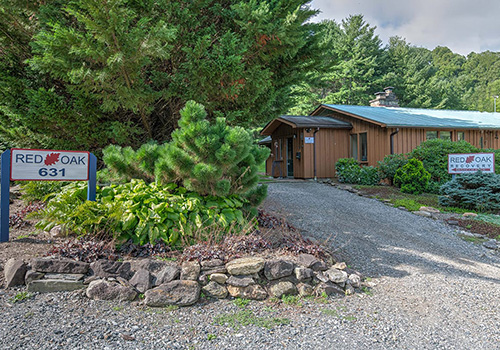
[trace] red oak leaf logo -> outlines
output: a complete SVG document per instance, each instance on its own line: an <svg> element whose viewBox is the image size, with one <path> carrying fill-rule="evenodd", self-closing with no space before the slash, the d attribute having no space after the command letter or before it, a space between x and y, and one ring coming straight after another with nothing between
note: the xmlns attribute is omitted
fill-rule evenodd
<svg viewBox="0 0 500 350"><path fill-rule="evenodd" d="M58 162L59 160L60 153L51 153L47 155L45 161L44 160L45 165L49 166L54 164Z"/></svg>
<svg viewBox="0 0 500 350"><path fill-rule="evenodd" d="M472 163L474 160L474 156L468 156L466 159L466 163Z"/></svg>

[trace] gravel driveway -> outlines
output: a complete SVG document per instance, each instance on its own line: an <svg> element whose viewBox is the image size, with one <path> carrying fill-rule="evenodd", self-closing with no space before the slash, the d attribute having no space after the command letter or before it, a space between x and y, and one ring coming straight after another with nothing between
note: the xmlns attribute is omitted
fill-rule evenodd
<svg viewBox="0 0 500 350"><path fill-rule="evenodd" d="M264 205L267 210L282 214L294 225L320 240L328 240L347 263L371 277L376 285L371 292L330 300L305 300L298 304L252 302L243 308L228 300L202 303L178 310L146 308L136 304L90 301L79 292L36 295L28 300L13 304L7 301L18 292L14 290L0 290L0 349L292 349L500 349L500 259L485 252L482 247L460 240L454 231L440 222L420 217L326 185L308 182L270 183L269 196ZM230 319L235 317L249 320L249 326L232 327ZM263 319L272 322L273 328L262 327Z"/></svg>

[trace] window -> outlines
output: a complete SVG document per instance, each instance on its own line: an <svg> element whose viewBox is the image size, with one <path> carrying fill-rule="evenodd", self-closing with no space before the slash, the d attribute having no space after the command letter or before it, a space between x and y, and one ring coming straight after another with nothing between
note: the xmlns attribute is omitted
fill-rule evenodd
<svg viewBox="0 0 500 350"><path fill-rule="evenodd" d="M351 157L355 159L356 160L358 160L358 138L357 134L352 134L350 135L351 153Z"/></svg>
<svg viewBox="0 0 500 350"><path fill-rule="evenodd" d="M367 133L360 133L359 136L360 145L361 153L361 161L367 161Z"/></svg>
<svg viewBox="0 0 500 350"><path fill-rule="evenodd" d="M426 140L430 140L435 139L438 137L438 132L436 131L427 131L426 134Z"/></svg>
<svg viewBox="0 0 500 350"><path fill-rule="evenodd" d="M458 141L465 140L465 133L463 132L458 132L457 135L457 139Z"/></svg>
<svg viewBox="0 0 500 350"><path fill-rule="evenodd" d="M440 131L439 134L439 138L443 140L450 140L451 142L451 132L449 131Z"/></svg>

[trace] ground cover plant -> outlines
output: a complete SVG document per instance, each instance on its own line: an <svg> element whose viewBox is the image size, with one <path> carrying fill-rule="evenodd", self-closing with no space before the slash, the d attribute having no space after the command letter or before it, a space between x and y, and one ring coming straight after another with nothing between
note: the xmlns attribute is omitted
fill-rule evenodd
<svg viewBox="0 0 500 350"><path fill-rule="evenodd" d="M379 183L380 179L378 171L375 167L367 166L360 166L356 160L352 158L341 158L336 162L335 166L337 177L340 182L355 184L366 185L374 185Z"/></svg>

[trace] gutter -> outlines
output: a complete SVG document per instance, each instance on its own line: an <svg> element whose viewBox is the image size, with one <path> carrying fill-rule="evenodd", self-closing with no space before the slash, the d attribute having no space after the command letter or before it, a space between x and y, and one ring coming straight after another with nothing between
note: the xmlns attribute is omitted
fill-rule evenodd
<svg viewBox="0 0 500 350"><path fill-rule="evenodd" d="M391 155L394 154L394 138L393 138L398 132L399 134L399 128L397 128L394 132L390 134L390 153Z"/></svg>
<svg viewBox="0 0 500 350"><path fill-rule="evenodd" d="M313 133L314 142L313 146L313 150L314 168L314 180L317 181L317 176L316 159L316 134L320 129L318 126L315 131Z"/></svg>

